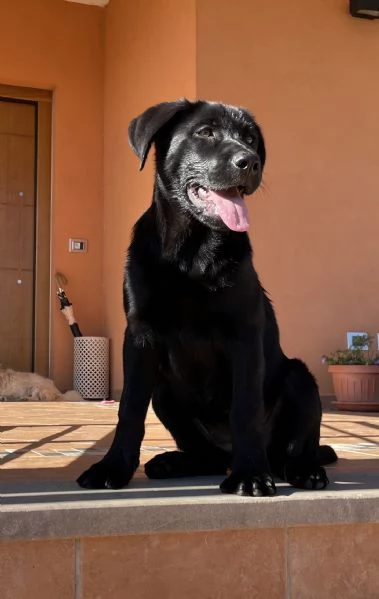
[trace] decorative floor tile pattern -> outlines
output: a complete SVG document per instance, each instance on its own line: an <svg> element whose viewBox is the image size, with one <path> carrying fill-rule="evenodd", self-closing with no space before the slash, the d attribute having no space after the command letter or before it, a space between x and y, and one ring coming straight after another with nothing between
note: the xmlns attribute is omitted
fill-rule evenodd
<svg viewBox="0 0 379 599"><path fill-rule="evenodd" d="M39 403L0 403L0 455L1 481L71 480L97 459L105 454L112 440L114 428L117 421L118 404L105 405L95 402L82 402ZM379 471L379 414L347 413L331 411L324 413L322 431L322 443L332 444L340 458L339 463L330 467L341 471L352 471L356 470ZM149 410L146 426L146 433L141 452L141 466L157 453L172 449L175 445L169 434L157 420L153 412ZM138 475L144 476L140 467Z"/></svg>

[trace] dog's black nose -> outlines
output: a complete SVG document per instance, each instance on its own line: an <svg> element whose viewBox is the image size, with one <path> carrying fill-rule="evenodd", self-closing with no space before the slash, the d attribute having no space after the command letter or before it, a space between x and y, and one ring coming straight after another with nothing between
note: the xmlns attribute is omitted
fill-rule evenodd
<svg viewBox="0 0 379 599"><path fill-rule="evenodd" d="M233 165L242 170L246 170L250 169L254 172L258 172L260 168L260 161L256 159L256 157L251 155L244 152L242 152L234 156L233 161Z"/></svg>

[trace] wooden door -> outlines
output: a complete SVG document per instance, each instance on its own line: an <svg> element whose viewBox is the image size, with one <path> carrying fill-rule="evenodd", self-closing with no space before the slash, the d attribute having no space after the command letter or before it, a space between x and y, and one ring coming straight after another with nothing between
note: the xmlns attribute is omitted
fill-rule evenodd
<svg viewBox="0 0 379 599"><path fill-rule="evenodd" d="M34 366L34 302L35 270L36 175L36 141L37 107L35 102L19 102L0 99L0 364L19 370L32 371Z"/></svg>

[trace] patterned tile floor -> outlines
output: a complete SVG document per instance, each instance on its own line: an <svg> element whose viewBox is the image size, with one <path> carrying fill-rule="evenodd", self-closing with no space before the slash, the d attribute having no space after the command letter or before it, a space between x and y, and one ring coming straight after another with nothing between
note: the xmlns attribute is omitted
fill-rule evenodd
<svg viewBox="0 0 379 599"><path fill-rule="evenodd" d="M105 405L95 402L39 403L0 403L0 481L7 482L49 481L72 480L81 472L105 453L111 442L117 417L118 404ZM336 450L340 458L339 463L330 468L339 472L352 473L357 470L372 473L379 473L379 414L369 413L352 413L328 411L323 416L322 441L332 445ZM155 454L174 447L174 443L162 425L158 422L153 413L149 411L141 457L142 464ZM138 476L144 476L140 468Z"/></svg>

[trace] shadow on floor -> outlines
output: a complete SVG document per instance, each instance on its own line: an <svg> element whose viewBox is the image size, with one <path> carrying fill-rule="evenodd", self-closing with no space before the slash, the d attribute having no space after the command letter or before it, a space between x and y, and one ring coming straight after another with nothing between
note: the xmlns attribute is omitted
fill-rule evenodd
<svg viewBox="0 0 379 599"><path fill-rule="evenodd" d="M9 482L2 485L2 501L4 505L70 502L75 502L107 500L127 500L142 499L151 500L173 498L220 497L219 485L223 477L200 477L188 479L150 480L140 475L133 479L127 488L115 491L111 490L103 490L85 491L77 486L74 477L70 480L51 480L50 470L45 471L45 480L27 482L24 478L22 482ZM330 483L326 491L313 491L318 496L329 493L355 491L359 492L372 490L377 492L379 485L379 472L378 468L371 469L372 460L345 460L341 459L338 466L327 469ZM303 492L277 480L277 497L283 496L288 497L295 494L300 497ZM78 474L89 465L78 459ZM310 491L305 491L308 496Z"/></svg>

